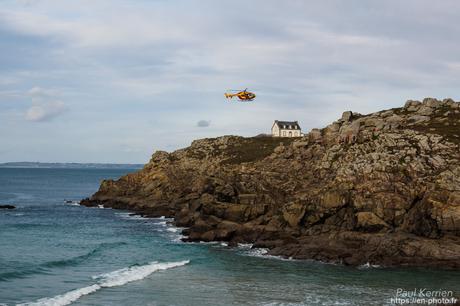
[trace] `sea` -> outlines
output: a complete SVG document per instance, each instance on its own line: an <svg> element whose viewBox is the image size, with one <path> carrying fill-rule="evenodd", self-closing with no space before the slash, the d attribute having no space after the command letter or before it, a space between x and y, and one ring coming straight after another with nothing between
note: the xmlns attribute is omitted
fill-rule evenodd
<svg viewBox="0 0 460 306"><path fill-rule="evenodd" d="M78 201L95 193L102 179L110 178L115 179L137 169L78 169L0 168L0 204L10 204L18 207L13 210L0 209L0 305L248 305L396 305L391 301L399 292L417 289L452 291L458 298L460 291L460 272L437 269L405 268L388 268L369 265L350 267L313 261L299 261L267 256L265 249L252 249L250 244L232 248L223 243L185 243L181 241L181 229L173 226L169 218L143 218L127 211L79 206Z"/></svg>

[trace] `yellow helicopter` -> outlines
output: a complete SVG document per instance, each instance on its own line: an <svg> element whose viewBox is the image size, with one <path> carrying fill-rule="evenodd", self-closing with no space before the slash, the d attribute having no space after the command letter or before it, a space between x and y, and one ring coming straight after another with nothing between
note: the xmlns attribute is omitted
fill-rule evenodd
<svg viewBox="0 0 460 306"><path fill-rule="evenodd" d="M242 102L248 102L253 100L256 96L254 93L247 91L247 87L245 90L234 90L238 92L236 93L225 93L225 96L228 100L228 98L233 99L231 98L236 97Z"/></svg>

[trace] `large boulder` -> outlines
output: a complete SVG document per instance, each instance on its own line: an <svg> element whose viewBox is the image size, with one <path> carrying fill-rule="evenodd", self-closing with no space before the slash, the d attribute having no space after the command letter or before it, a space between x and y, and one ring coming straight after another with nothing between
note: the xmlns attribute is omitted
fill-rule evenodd
<svg viewBox="0 0 460 306"><path fill-rule="evenodd" d="M404 109L410 112L413 112L418 110L421 104L421 102L419 101L413 100L409 100L405 103L404 108Z"/></svg>
<svg viewBox="0 0 460 306"><path fill-rule="evenodd" d="M424 99L423 100L423 105L424 105L431 108L436 108L442 106L442 102L434 98L426 98Z"/></svg>
<svg viewBox="0 0 460 306"><path fill-rule="evenodd" d="M294 202L286 205L283 208L283 217L286 222L292 227L295 227L299 225L301 221L305 214L306 208L307 207L303 204L298 202Z"/></svg>
<svg viewBox="0 0 460 306"><path fill-rule="evenodd" d="M371 212L359 212L355 214L357 219L357 224L356 226L358 230L360 230L368 232L374 232L379 231L385 228L391 228L388 224L373 213Z"/></svg>
<svg viewBox="0 0 460 306"><path fill-rule="evenodd" d="M344 112L343 113L341 119L343 122L347 122L351 121L353 117L353 113L350 111L346 111Z"/></svg>
<svg viewBox="0 0 460 306"><path fill-rule="evenodd" d="M2 205L0 205L0 209L15 209L16 207L12 205L4 204Z"/></svg>

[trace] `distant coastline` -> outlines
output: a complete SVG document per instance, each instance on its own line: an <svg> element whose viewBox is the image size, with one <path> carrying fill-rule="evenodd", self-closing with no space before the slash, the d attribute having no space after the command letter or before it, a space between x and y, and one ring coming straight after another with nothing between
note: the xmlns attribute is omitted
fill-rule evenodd
<svg viewBox="0 0 460 306"><path fill-rule="evenodd" d="M143 164L128 164L106 163L53 163L31 162L8 162L4 163L0 163L0 168L48 168L79 169L83 168L86 169L90 168L99 169L121 169L130 168L139 169L143 167Z"/></svg>

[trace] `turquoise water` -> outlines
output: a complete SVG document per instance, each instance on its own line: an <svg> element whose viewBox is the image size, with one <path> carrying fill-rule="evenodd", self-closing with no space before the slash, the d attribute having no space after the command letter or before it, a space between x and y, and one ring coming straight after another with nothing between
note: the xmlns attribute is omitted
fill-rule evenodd
<svg viewBox="0 0 460 306"><path fill-rule="evenodd" d="M0 210L0 302L9 305L28 303L35 305L173 305L386 305L398 288L410 289L423 288L453 290L460 293L460 272L436 270L414 269L355 268L313 262L291 261L262 256L263 250L251 250L247 245L233 250L221 244L188 244L180 242L180 231L168 224L167 219L145 219L112 209L90 208L64 203L64 199L76 201L90 195L97 190L100 180L104 178L115 178L134 170L74 169L0 169L0 204L12 204L19 207L15 210Z"/></svg>

